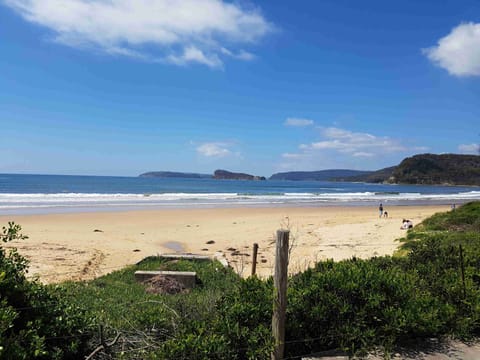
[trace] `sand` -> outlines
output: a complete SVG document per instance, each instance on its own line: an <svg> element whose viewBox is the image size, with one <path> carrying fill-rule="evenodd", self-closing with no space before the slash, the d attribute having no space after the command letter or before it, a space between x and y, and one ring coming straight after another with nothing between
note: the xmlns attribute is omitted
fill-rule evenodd
<svg viewBox="0 0 480 360"><path fill-rule="evenodd" d="M318 261L328 259L341 260L353 257L366 258L378 255L391 255L399 245L398 238L405 236L405 231L400 229L402 218L408 218L417 224L434 213L451 210L449 206L388 206L389 218L379 218L376 207L311 207L238 208L151 210L120 212L100 212L57 214L0 216L1 225L13 220L22 226L22 232L30 237L26 240L15 241L6 245L15 247L30 260L29 276L38 276L42 282L51 283L66 280L87 280L135 263L148 256L166 253L185 252L212 256L217 252L224 253L230 264L239 274L246 276L250 275L253 243L259 244L257 274L263 278L273 274L275 235L277 229L289 229L291 233L290 241L292 246L289 268L290 273L299 272Z"/></svg>

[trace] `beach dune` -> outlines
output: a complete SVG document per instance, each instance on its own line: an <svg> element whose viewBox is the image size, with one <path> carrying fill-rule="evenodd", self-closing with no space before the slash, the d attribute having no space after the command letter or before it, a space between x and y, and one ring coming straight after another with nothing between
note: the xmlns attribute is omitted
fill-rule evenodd
<svg viewBox="0 0 480 360"><path fill-rule="evenodd" d="M289 269L291 273L299 272L319 261L329 259L340 260L354 257L363 258L393 254L399 243L395 240L406 234L400 227L403 218L411 219L415 225L436 212L448 211L450 206L386 206L390 218L379 218L376 208L363 206L351 207L302 207L238 208L149 210L118 212L98 212L55 214L0 216L1 225L13 221L21 225L23 234L30 236L25 240L12 242L5 246L15 247L30 260L29 276L38 276L42 282L51 283L66 280L88 280L135 263L148 256L166 253L193 253L213 256L217 251L224 254L235 271L244 276L250 275L253 243L259 244L257 274L262 277L272 276L275 245L275 234L277 229L289 229L292 248Z"/></svg>

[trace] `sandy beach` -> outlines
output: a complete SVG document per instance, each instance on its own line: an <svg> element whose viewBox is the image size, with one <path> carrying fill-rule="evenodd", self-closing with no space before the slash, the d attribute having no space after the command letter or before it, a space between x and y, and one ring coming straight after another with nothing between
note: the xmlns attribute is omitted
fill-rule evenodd
<svg viewBox="0 0 480 360"><path fill-rule="evenodd" d="M292 249L289 269L292 273L300 271L320 260L330 259L339 260L353 257L366 258L378 255L391 255L400 244L395 240L405 235L405 231L400 229L402 218L409 218L416 224L436 212L448 211L450 206L388 206L389 218L379 218L376 207L321 207L315 208L299 207L187 209L165 210L150 210L123 212L102 212L59 214L0 216L0 225L12 220L22 226L22 232L30 237L26 240L16 241L6 245L15 247L30 260L30 276L38 276L42 282L49 283L67 280L84 280L96 277L137 262L150 255L181 252L209 255L222 252L236 271L244 276L250 275L253 243L259 243L257 274L265 278L273 273L274 246L276 229L290 228Z"/></svg>

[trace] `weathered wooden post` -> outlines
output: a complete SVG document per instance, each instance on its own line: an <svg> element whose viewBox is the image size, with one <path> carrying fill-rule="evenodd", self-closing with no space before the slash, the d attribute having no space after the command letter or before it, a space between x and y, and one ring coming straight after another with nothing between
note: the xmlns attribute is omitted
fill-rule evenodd
<svg viewBox="0 0 480 360"><path fill-rule="evenodd" d="M288 265L289 235L289 231L285 230L277 230L276 252L275 259L274 282L273 310L272 323L272 331L275 343L271 358L273 360L278 360L283 359L284 351L286 310L287 302L287 287Z"/></svg>
<svg viewBox="0 0 480 360"><path fill-rule="evenodd" d="M253 246L252 264L252 269L251 274L252 276L256 274L257 255L258 251L258 244L256 243L254 243Z"/></svg>

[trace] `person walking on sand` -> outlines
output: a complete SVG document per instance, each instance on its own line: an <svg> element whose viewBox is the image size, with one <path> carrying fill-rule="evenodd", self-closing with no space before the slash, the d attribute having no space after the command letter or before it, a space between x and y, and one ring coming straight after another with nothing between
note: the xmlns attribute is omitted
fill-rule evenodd
<svg viewBox="0 0 480 360"><path fill-rule="evenodd" d="M379 218L381 218L383 214L383 207L382 203L380 203L379 208Z"/></svg>

